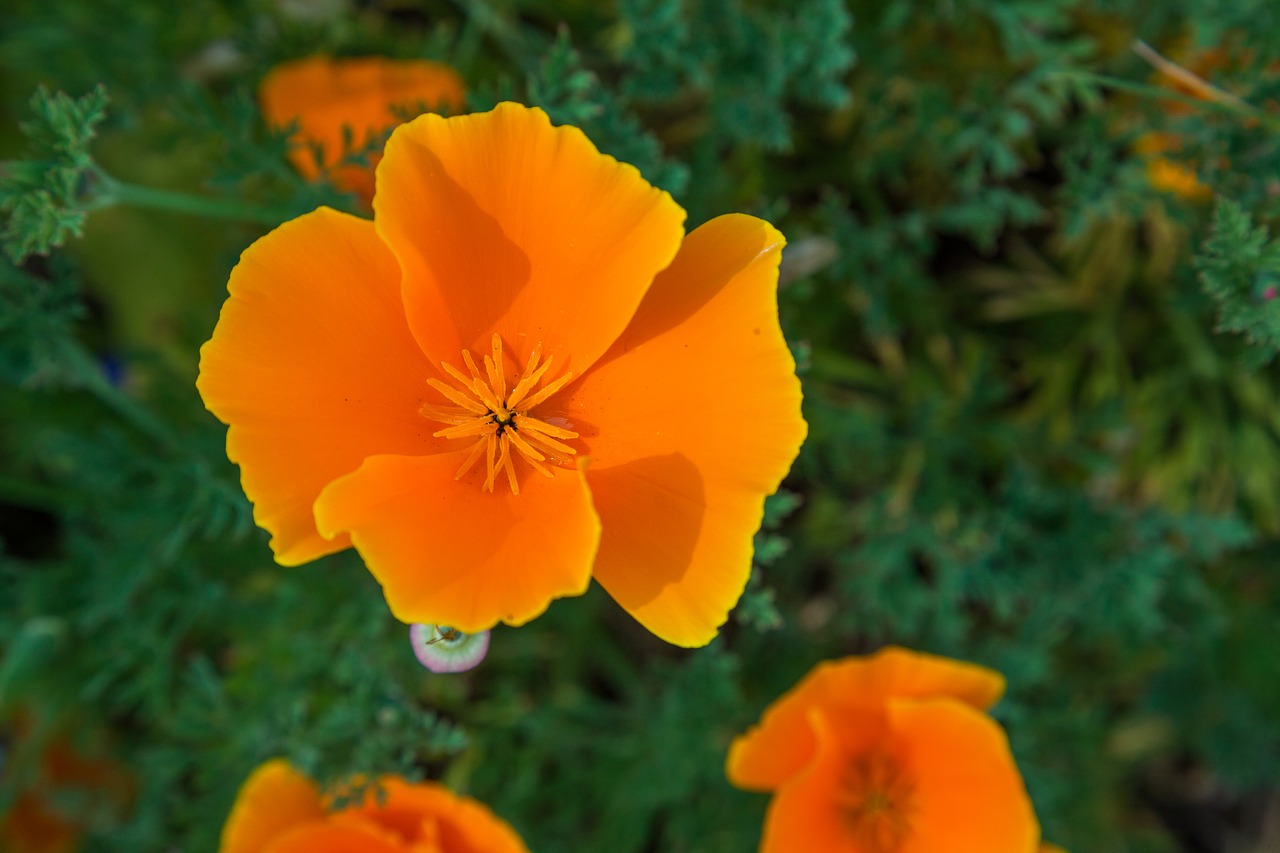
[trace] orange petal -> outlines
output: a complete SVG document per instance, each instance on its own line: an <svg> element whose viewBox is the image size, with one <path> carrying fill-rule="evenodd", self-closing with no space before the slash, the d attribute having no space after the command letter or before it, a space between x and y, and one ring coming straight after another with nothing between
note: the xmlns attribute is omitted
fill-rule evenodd
<svg viewBox="0 0 1280 853"><path fill-rule="evenodd" d="M908 746L907 769L915 784L912 833L898 853L935 853L941 849L953 853L1025 853L1038 849L1039 827L1003 730L988 716L952 698L889 701L890 729Z"/></svg>
<svg viewBox="0 0 1280 853"><path fill-rule="evenodd" d="M397 109L433 109L443 106L455 111L465 103L464 83L452 68L425 60L391 60L381 57L343 59L315 56L276 66L263 80L258 94L267 123L280 129L296 121L298 129L288 156L300 173L311 180L319 175L320 167L335 169L335 183L367 200L374 194L373 166L366 168L338 165L345 148L344 133L351 134L350 146L358 150L369 137L379 136L403 120ZM323 152L319 165L309 144L319 144Z"/></svg>
<svg viewBox="0 0 1280 853"><path fill-rule="evenodd" d="M830 723L819 712L811 716L814 733L814 748L806 765L775 794L767 811L763 828L760 853L793 853L798 850L820 853L880 853L876 851L861 849L851 835L850 828L837 806L836 800L845 754L838 740L830 731Z"/></svg>
<svg viewBox="0 0 1280 853"><path fill-rule="evenodd" d="M553 127L543 111L505 102L490 112L447 118L427 114L395 130L377 172L376 224L404 268L404 295L410 325L422 347L435 361L457 362L461 348L485 352L495 331L522 365L537 344L564 369L580 374L610 346L631 318L656 273L667 266L681 243L684 213L667 194L647 184L635 168L600 153L577 127Z"/></svg>
<svg viewBox="0 0 1280 853"><path fill-rule="evenodd" d="M873 655L820 663L794 687L774 702L763 714L759 724L732 742L725 769L732 784L754 790L773 790L802 769L812 757L816 744L807 718L812 709L820 709L831 719L862 719L868 714L880 714L887 699L951 697L982 711L992 706L1004 691L1004 679L999 673L974 664L890 646Z"/></svg>
<svg viewBox="0 0 1280 853"><path fill-rule="evenodd" d="M407 329L398 294L399 269L368 222L324 207L281 226L249 247L230 276L229 295L211 340L202 347L198 387L208 409L228 425L227 455L241 466L242 483L258 524L273 534L271 545L279 563L292 566L349 546L346 537L324 538L316 530L311 507L323 487L357 468L367 456L383 453L424 453L442 449L443 440L430 437L435 427L418 414L427 387L425 379L434 374Z"/></svg>
<svg viewBox="0 0 1280 853"><path fill-rule="evenodd" d="M331 820L305 825L294 829L277 838L263 853L411 853L410 848L391 834L381 831L377 827L339 820Z"/></svg>
<svg viewBox="0 0 1280 853"><path fill-rule="evenodd" d="M429 782L410 783L395 776L381 779L378 786L384 799L379 803L379 790L369 789L362 804L342 810L341 815L355 815L384 826L410 842L428 841L435 836L444 851L463 853L470 851L477 853L528 853L524 843L509 825L481 803L469 798L457 796L441 785Z"/></svg>
<svg viewBox="0 0 1280 853"><path fill-rule="evenodd" d="M376 456L326 488L314 506L320 531L331 537L348 532L368 567L381 584L393 614L402 621L449 625L469 634L490 628L499 621L518 626L542 613L554 598L585 592L601 529L582 472L556 468L551 478L523 469L518 496L501 484L491 492L481 490L484 473L477 467L457 481L453 478L467 452L425 457Z"/></svg>
<svg viewBox="0 0 1280 853"><path fill-rule="evenodd" d="M588 475L604 530L594 576L626 610L657 635L677 645L698 646L710 641L741 594L750 570L754 536L760 524L764 497L775 490L794 458L807 430L800 413L801 392L793 361L778 325L776 294L777 268L784 239L770 224L746 215L721 216L688 235L671 266L658 275L631 323L600 362L567 391L565 400L545 404L540 416L563 415L581 435L581 444L593 460Z"/></svg>
<svg viewBox="0 0 1280 853"><path fill-rule="evenodd" d="M242 786L222 832L219 853L264 853L270 844L291 829L324 819L325 814L319 792L314 783L293 769L282 759L273 759L263 764L254 771Z"/></svg>

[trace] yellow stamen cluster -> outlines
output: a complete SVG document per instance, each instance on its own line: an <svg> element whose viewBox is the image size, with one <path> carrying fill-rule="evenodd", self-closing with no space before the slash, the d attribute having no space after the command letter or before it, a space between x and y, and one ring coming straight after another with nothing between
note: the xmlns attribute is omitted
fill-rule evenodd
<svg viewBox="0 0 1280 853"><path fill-rule="evenodd" d="M531 410L561 389L572 379L572 373L565 373L535 392L535 388L551 368L551 356L542 361L542 345L535 346L522 374L508 393L504 369L501 337L494 333L492 340L492 353L483 357L483 372L479 369L470 352L464 349L461 354L470 376L443 361L441 367L460 387L455 387L432 377L427 383L457 407L424 404L419 411L425 418L452 425L433 433L437 437L453 439L475 438L469 453L454 477L458 480L476 464L483 454L487 460L487 476L482 489L492 491L499 472L504 472L513 494L520 494L513 460L517 453L537 471L549 477L553 475L543 462L565 461L577 451L563 441L578 438L578 433L552 425L529 414Z"/></svg>
<svg viewBox="0 0 1280 853"><path fill-rule="evenodd" d="M912 799L913 785L898 761L885 754L874 753L861 756L848 765L842 777L836 803L847 819L862 849L871 853L894 853L901 847L909 832L913 806Z"/></svg>

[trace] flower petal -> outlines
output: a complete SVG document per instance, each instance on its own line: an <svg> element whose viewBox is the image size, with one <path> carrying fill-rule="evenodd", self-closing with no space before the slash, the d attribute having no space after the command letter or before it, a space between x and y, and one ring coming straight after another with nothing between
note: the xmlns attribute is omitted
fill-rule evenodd
<svg viewBox="0 0 1280 853"><path fill-rule="evenodd" d="M370 136L379 136L402 121L395 108L460 108L465 102L464 85L459 75L448 66L424 60L390 60L383 57L337 58L314 56L276 66L263 80L258 94L266 121L278 129L297 121L298 130L288 157L296 169L309 180L319 176L320 166L335 171L335 183L358 194L367 201L374 193L373 167L339 166L346 145L344 134L351 133L350 146L358 151ZM321 146L320 164L307 142Z"/></svg>
<svg viewBox="0 0 1280 853"><path fill-rule="evenodd" d="M855 847L847 824L834 803L844 765L845 751L820 713L812 716L814 746L806 765L777 791L770 803L763 826L760 853L792 853L796 851L857 851L861 853L872 853Z"/></svg>
<svg viewBox="0 0 1280 853"><path fill-rule="evenodd" d="M647 184L635 168L600 153L577 127L553 127L543 111L505 102L490 112L447 118L427 114L395 130L377 172L376 219L378 230L404 267L404 297L410 325L424 351L436 361L456 362L462 348L483 352L496 331L522 364L537 343L564 368L580 374L608 348L631 318L656 273L667 266L681 243L684 213L667 194Z"/></svg>
<svg viewBox="0 0 1280 853"><path fill-rule="evenodd" d="M754 536L760 524L764 497L774 492L793 461L807 430L800 413L801 394L793 360L778 325L776 296L777 268L784 239L770 224L746 215L717 217L688 236L670 267L658 275L630 325L596 366L567 390L565 400L544 404L542 416L563 416L579 434L592 463L587 473L604 530L594 576L621 605L656 635L681 646L709 643L740 596L750 571Z"/></svg>
<svg viewBox="0 0 1280 853"><path fill-rule="evenodd" d="M410 848L391 834L379 831L378 827L337 820L331 820L304 825L294 829L280 836L261 853L357 853L410 853Z"/></svg>
<svg viewBox="0 0 1280 853"><path fill-rule="evenodd" d="M481 632L501 621L518 626L542 613L553 598L584 593L601 530L582 472L555 468L551 478L525 470L518 496L501 484L492 493L481 490L484 473L474 469L458 481L453 478L466 452L424 457L376 456L326 488L314 506L320 532L332 537L347 532L370 570L382 585L392 613L402 621L449 625L466 633Z"/></svg>
<svg viewBox="0 0 1280 853"><path fill-rule="evenodd" d="M292 769L284 759L273 759L259 766L244 783L222 831L219 853L263 853L271 842L292 828L323 820L325 813L319 792L314 782Z"/></svg>
<svg viewBox="0 0 1280 853"><path fill-rule="evenodd" d="M229 426L226 453L241 466L242 486L253 504L256 522L273 534L271 545L280 564L298 564L349 546L345 536L328 540L316 531L311 507L324 485L356 469L367 456L383 453L425 453L443 449L443 441L430 437L435 427L417 413L427 389L424 379L435 374L408 331L399 299L399 270L368 221L323 208L282 225L248 248L231 274L228 297L211 340L202 347L198 387L208 409Z"/></svg>
<svg viewBox="0 0 1280 853"><path fill-rule="evenodd" d="M1003 730L989 716L957 700L946 698L921 701L891 699L888 710L891 730L908 745L907 772L915 782L913 831L899 853L933 853L942 849L952 853L1024 853L1038 849L1039 826Z"/></svg>
<svg viewBox="0 0 1280 853"><path fill-rule="evenodd" d="M725 769L732 784L754 790L772 790L800 771L810 760L816 745L808 717L813 709L820 709L830 719L850 719L870 713L879 714L887 699L949 697L982 711L994 704L1004 691L1004 679L999 673L970 663L890 646L870 656L820 663L792 689L777 699L763 714L759 724L732 742Z"/></svg>
<svg viewBox="0 0 1280 853"><path fill-rule="evenodd" d="M372 821L391 830L410 842L422 840L423 835L435 835L444 851L482 851L486 853L528 853L524 843L511 827L484 805L472 799L456 795L441 785L429 782L410 783L396 777L386 777L380 781L377 789L369 788L362 803L343 810L342 815L355 815ZM379 794L384 798L380 803Z"/></svg>

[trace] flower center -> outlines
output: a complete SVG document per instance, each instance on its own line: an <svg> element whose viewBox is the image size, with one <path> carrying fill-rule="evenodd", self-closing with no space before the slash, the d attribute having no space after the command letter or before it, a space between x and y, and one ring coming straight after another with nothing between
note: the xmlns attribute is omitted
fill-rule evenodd
<svg viewBox="0 0 1280 853"><path fill-rule="evenodd" d="M909 832L913 806L913 784L897 761L883 753L872 753L858 757L848 765L842 775L835 801L864 853L894 853L901 847Z"/></svg>
<svg viewBox="0 0 1280 853"><path fill-rule="evenodd" d="M455 406L424 404L419 411L425 418L450 425L432 435L452 439L472 439L470 452L454 477L459 480L485 455L487 462L487 475L482 489L492 491L498 475L504 472L513 495L520 492L513 459L518 455L537 471L549 477L554 476L544 463L563 464L577 451L563 441L578 438L577 433L533 417L529 412L566 385L574 375L567 372L535 391L551 366L552 357L542 360L542 344L535 345L522 374L509 391L504 370L501 338L495 333L492 338L492 353L484 356L482 373L468 349L461 352L470 376L443 361L441 367L456 383L457 387L433 378L426 381Z"/></svg>

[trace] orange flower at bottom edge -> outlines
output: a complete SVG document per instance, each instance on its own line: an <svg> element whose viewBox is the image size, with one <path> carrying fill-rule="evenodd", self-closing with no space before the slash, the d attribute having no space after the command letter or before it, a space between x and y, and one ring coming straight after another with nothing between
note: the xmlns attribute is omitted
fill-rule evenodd
<svg viewBox="0 0 1280 853"><path fill-rule="evenodd" d="M442 64L424 60L395 60L379 57L336 59L324 56L314 56L276 66L264 77L258 93L264 117L272 127L283 128L297 121L297 131L291 138L290 160L299 173L311 181L327 171L336 187L355 193L367 206L374 194L374 167L381 156L371 156L369 166L341 163L345 148L344 132L350 133L350 147L359 151L369 138L380 136L404 120L403 110L437 109L443 106L454 112L465 105L465 86L456 71ZM318 164L312 145L319 145L322 156Z"/></svg>
<svg viewBox="0 0 1280 853"><path fill-rule="evenodd" d="M113 761L83 755L66 739L55 739L40 751L37 772L29 783L20 788L7 810L0 811L0 853L68 853L80 849L82 837L91 831L112 823L124 812L132 795L133 783L124 768ZM28 724L21 718L12 726L17 746L27 734ZM4 764L4 753L0 750L0 771Z"/></svg>
<svg viewBox="0 0 1280 853"><path fill-rule="evenodd" d="M1039 843L1038 823L1002 730L985 712L1003 692L1002 676L978 666L890 647L870 657L822 663L766 710L759 724L732 743L725 768L730 781L739 788L775 792L766 817L761 853L801 850L826 853L1036 853Z"/></svg>
<svg viewBox="0 0 1280 853"><path fill-rule="evenodd" d="M360 801L340 809L331 808L314 783L279 758L262 764L243 785L222 832L219 853L528 853L526 846L512 828L477 801L456 795L435 783L411 783L394 776L385 777L367 790Z"/></svg>
<svg viewBox="0 0 1280 853"><path fill-rule="evenodd" d="M279 563L294 566L355 546L398 619L479 633L501 622L520 626L541 614L555 598L584 594L593 578L647 629L675 645L700 646L711 641L746 587L765 497L777 489L805 438L800 385L778 319L777 278L784 237L766 221L740 214L722 215L685 234L685 211L628 165L601 153L577 127L554 126L540 109L505 102L489 112L446 118L428 113L394 130L378 168L373 222L322 208L284 224L249 247L231 274L228 296L211 339L201 350L199 390L208 409L228 425L227 450Z"/></svg>

